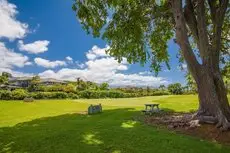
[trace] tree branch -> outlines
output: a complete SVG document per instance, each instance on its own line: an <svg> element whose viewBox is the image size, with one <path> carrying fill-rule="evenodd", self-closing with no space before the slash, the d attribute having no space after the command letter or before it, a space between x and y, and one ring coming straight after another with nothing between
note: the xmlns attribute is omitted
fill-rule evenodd
<svg viewBox="0 0 230 153"><path fill-rule="evenodd" d="M201 57L202 57L203 63L207 63L207 60L209 60L208 53L209 47L209 43L207 27L205 12L205 7L204 0L198 0L197 3L198 1L197 8L197 20L198 26L197 24L199 39L199 49Z"/></svg>
<svg viewBox="0 0 230 153"><path fill-rule="evenodd" d="M221 46L221 38L222 28L224 20L225 15L229 1L230 0L220 0L220 3L218 7L217 8L216 12L216 16L214 24L213 33L213 38L214 36L212 43L212 50L210 51L210 55L212 55L212 60L211 64L215 63L216 65L215 69L218 70L219 70L219 62Z"/></svg>
<svg viewBox="0 0 230 153"><path fill-rule="evenodd" d="M216 46L215 50L218 51L220 50L221 43L220 39L221 41L221 36L222 28L224 20L225 15L227 8L229 0L221 0L220 2L220 6L219 6L216 14L217 14L216 18L215 21L216 19L216 24L214 26L215 30L214 28L214 35L215 39L214 39Z"/></svg>
<svg viewBox="0 0 230 153"><path fill-rule="evenodd" d="M210 8L211 16L213 24L215 24L216 20L216 0L208 0L208 3Z"/></svg>
<svg viewBox="0 0 230 153"><path fill-rule="evenodd" d="M193 35L196 42L199 42L198 31L197 26L197 22L194 12L194 8L192 3L191 0L186 0L186 4L184 10L184 14L186 22Z"/></svg>
<svg viewBox="0 0 230 153"><path fill-rule="evenodd" d="M183 12L182 7L182 0L171 0L170 3L172 7L172 10L174 18L176 25L176 36L177 42L182 50L182 53L188 65L189 70L193 73L191 74L197 74L198 70L200 69L200 65L197 60L193 52L190 44L188 38L188 34L187 29ZM196 76L193 75L195 79L196 79Z"/></svg>

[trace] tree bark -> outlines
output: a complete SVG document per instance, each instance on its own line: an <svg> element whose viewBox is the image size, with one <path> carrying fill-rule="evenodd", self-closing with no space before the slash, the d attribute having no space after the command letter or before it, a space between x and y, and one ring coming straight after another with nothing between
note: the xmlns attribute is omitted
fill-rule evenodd
<svg viewBox="0 0 230 153"><path fill-rule="evenodd" d="M217 127L221 127L222 130L228 130L230 127L230 109L228 101L225 87L220 73L218 74L214 74L207 69L209 68L203 67L201 72L198 76L197 85L198 85L199 105L199 109L196 116L201 122L208 123L213 123L217 125Z"/></svg>
<svg viewBox="0 0 230 153"><path fill-rule="evenodd" d="M199 109L196 116L201 122L210 123L214 123L223 130L227 130L230 129L230 108L229 103L227 97L227 93L223 81L219 68L219 62L215 59L219 57L214 53L220 51L216 49L217 44L214 45L209 45L207 35L206 26L204 21L198 21L197 27L192 25L193 28L199 28L197 33L193 33L198 34L197 38L199 39L198 44L200 52L204 57L202 63L203 64L199 64L193 52L190 44L188 39L188 34L184 13L182 7L182 0L171 0L172 11L174 16L176 32L176 36L177 42L181 49L189 70L193 76L197 84L198 89L199 101ZM198 7L198 20L204 20L204 10L202 10L204 6L204 1L199 0ZM216 41L216 44L221 42Z"/></svg>

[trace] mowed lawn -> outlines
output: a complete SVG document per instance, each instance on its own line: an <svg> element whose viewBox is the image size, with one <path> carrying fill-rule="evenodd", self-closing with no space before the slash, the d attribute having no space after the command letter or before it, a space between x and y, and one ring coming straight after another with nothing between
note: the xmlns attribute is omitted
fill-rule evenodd
<svg viewBox="0 0 230 153"><path fill-rule="evenodd" d="M144 103L160 103L160 108L170 111L181 111L186 112L196 110L198 102L196 95L189 96L162 96L122 99L87 99L69 100L40 100L33 103L24 103L20 101L0 101L0 152L21 152L58 153L56 152L65 153L143 153L148 152L163 153L167 152L174 153L187 153L191 152L198 153L210 153L208 152L219 153L230 153L230 147L211 142L205 141L198 138L177 134L164 129L149 126L133 120L136 116L141 116L140 110L144 108ZM95 115L85 115L85 112L90 104L97 104L101 103L103 107L103 113Z"/></svg>

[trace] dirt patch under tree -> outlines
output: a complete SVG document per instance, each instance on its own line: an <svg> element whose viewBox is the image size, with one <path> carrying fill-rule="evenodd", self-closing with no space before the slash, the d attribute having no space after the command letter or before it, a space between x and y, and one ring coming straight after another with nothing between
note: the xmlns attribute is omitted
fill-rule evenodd
<svg viewBox="0 0 230 153"><path fill-rule="evenodd" d="M180 133L197 137L211 141L216 142L227 145L230 145L230 131L227 131L223 132L219 129L214 126L216 125L210 124L199 124L198 120L194 120L193 115L193 113L176 113L160 112L162 113L158 113L151 116L146 115L143 120L146 124L151 125L158 126L162 126L174 131Z"/></svg>

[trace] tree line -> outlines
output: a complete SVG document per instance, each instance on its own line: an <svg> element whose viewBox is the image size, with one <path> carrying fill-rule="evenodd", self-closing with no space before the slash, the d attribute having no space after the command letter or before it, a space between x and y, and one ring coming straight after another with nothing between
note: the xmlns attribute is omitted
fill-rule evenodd
<svg viewBox="0 0 230 153"><path fill-rule="evenodd" d="M145 87L119 87L113 88L108 86L110 85L106 82L99 84L89 81L85 81L79 78L76 79L76 81L70 81L66 84L56 83L52 85L47 85L41 84L41 78L38 76L34 76L30 81L29 86L25 88L13 89L9 90L5 89L0 89L0 99L7 100L21 100L27 97L31 97L35 99L64 99L68 98L72 99L85 98L91 99L89 98L127 98L134 97L151 96L155 96L175 94L177 95L184 94L196 94L185 87L187 86L183 86L179 83L170 84L166 87L165 85L161 85L157 88ZM8 81L10 74L6 73L2 73L0 77L0 85L5 85L9 84Z"/></svg>

